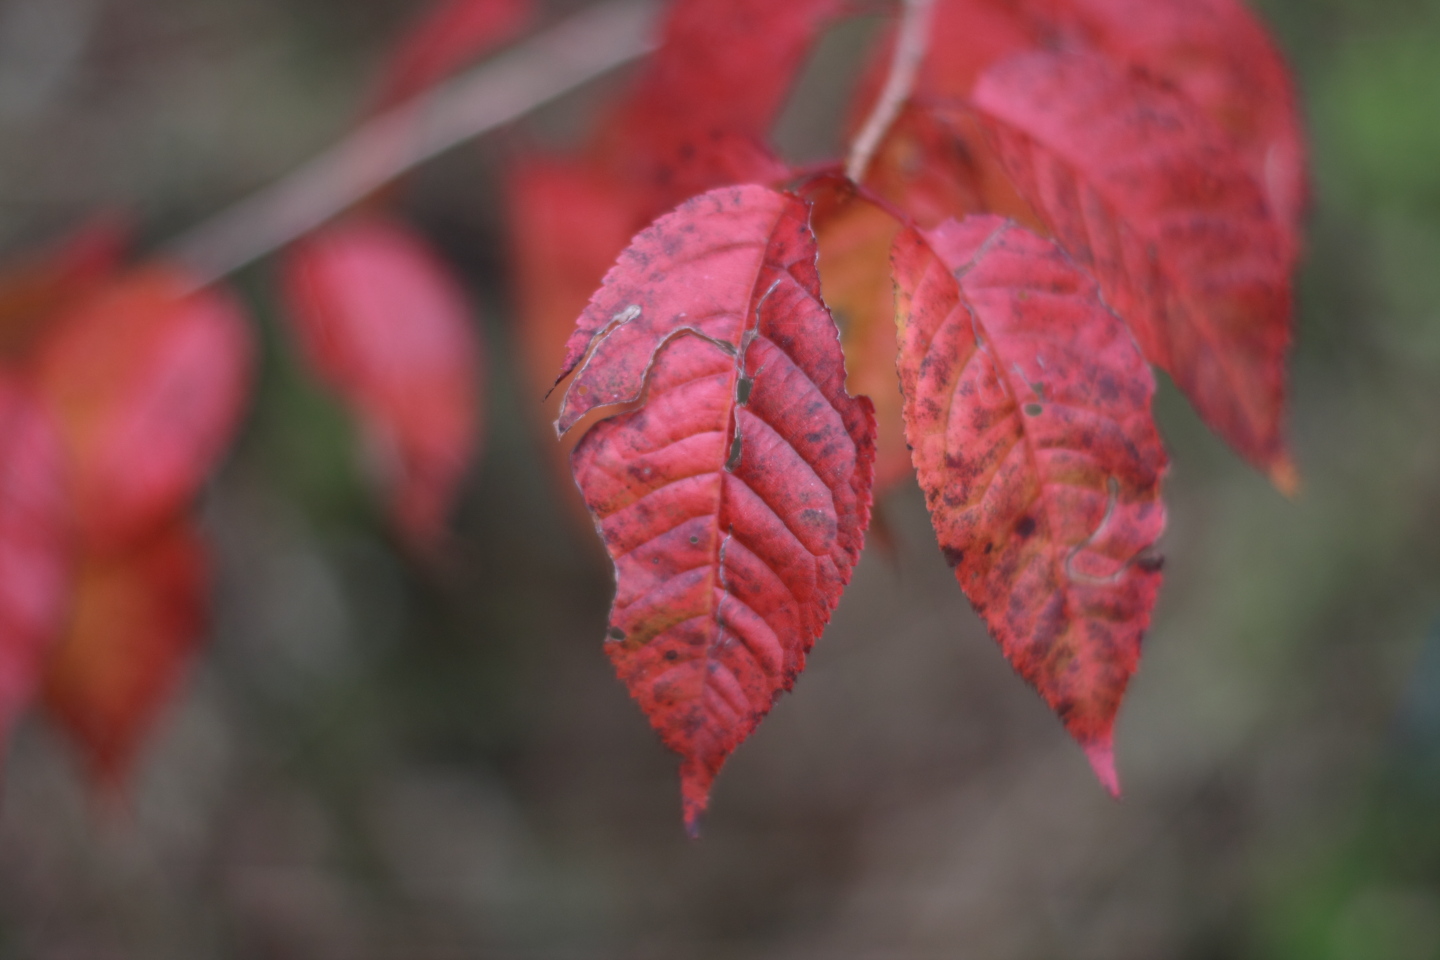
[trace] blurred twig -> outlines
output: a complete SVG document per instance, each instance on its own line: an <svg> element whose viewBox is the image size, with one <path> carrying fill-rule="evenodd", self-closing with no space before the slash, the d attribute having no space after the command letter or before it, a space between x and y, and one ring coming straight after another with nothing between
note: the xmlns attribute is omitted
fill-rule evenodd
<svg viewBox="0 0 1440 960"><path fill-rule="evenodd" d="M928 45L932 0L905 0L900 27L886 83L874 107L853 143L846 165L846 175L856 183L860 183L880 143L911 93Z"/></svg>
<svg viewBox="0 0 1440 960"><path fill-rule="evenodd" d="M565 20L472 71L362 125L352 135L277 182L206 221L172 242L164 254L188 267L200 284L210 283L274 251L316 227L404 173L456 145L512 121L652 49L651 28L657 0L606 0Z"/></svg>

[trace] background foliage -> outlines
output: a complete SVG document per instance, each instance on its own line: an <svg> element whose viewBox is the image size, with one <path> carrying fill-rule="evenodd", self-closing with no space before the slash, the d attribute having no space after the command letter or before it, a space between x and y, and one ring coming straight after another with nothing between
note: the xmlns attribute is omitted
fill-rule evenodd
<svg viewBox="0 0 1440 960"><path fill-rule="evenodd" d="M242 441L206 499L206 522L221 546L218 622L206 654L139 765L132 811L93 809L73 759L41 723L23 725L12 749L0 812L0 954L18 957L801 958L901 957L1420 960L1440 955L1440 327L1440 3L1428 0L1271 0L1260 5L1296 66L1312 126L1317 186L1295 361L1294 438L1307 490L1291 505L1210 437L1167 383L1158 414L1174 453L1166 592L1119 726L1127 799L1110 802L1040 701L1004 666L934 548L918 490L905 489L882 504L895 555L871 548L801 683L727 767L702 844L688 843L674 820L674 762L645 727L599 651L611 581L595 540L559 508L512 355L498 170L515 144L574 137L601 89L579 93L512 130L435 162L407 186L403 204L465 275L490 343L489 434L458 519L459 563L439 578L407 566L352 467L349 428L336 406L300 376L287 343L266 332L266 376ZM34 247L98 207L134 197L147 238L160 242L332 142L352 121L382 50L415 8L398 0L0 0L0 253ZM780 140L796 159L831 153L857 55L878 20L845 26L825 41L783 122ZM275 272L263 263L240 278L252 307L273 331Z"/></svg>

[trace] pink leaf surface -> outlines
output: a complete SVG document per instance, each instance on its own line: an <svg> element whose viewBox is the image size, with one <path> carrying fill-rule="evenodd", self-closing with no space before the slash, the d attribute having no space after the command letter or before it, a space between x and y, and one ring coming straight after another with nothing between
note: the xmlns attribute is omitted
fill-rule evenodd
<svg viewBox="0 0 1440 960"><path fill-rule="evenodd" d="M1286 363L1292 324L1289 243L1269 210L1263 192L1226 136L1185 98L1141 75L1123 70L1093 55L1040 53L1011 58L991 69L977 84L973 100L1007 171L1062 246L1096 275L1106 299L1130 326L1148 359L1169 372L1209 426L1285 490L1298 482L1284 440Z"/></svg>

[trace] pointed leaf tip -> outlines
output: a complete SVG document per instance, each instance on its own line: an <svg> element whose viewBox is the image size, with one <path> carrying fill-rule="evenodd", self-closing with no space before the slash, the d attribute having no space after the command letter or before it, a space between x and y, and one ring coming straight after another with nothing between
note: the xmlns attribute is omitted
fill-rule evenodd
<svg viewBox="0 0 1440 960"><path fill-rule="evenodd" d="M713 768L703 763L692 760L686 760L681 767L682 818L686 834L692 840L699 840L705 815L708 809L710 794L718 767Z"/></svg>
<svg viewBox="0 0 1440 960"><path fill-rule="evenodd" d="M1292 501L1299 499L1303 492L1303 480L1295 463L1288 454L1283 454L1272 465L1269 472L1269 476L1273 485L1285 496Z"/></svg>
<svg viewBox="0 0 1440 960"><path fill-rule="evenodd" d="M1117 773L1113 742L1113 734L1107 734L1101 738L1093 740L1083 745L1088 760L1096 777L1109 793L1117 800L1121 798L1121 789Z"/></svg>

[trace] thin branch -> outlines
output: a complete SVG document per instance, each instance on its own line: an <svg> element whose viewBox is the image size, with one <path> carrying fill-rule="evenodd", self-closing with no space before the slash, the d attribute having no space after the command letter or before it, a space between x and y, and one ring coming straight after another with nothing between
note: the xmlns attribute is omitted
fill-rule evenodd
<svg viewBox="0 0 1440 960"><path fill-rule="evenodd" d="M651 51L656 0L608 0L583 11L511 49L473 71L377 117L288 176L195 227L168 245L164 255L187 266L200 284L213 282L280 248L327 221L397 177L454 146L517 119L556 98Z"/></svg>
<svg viewBox="0 0 1440 960"><path fill-rule="evenodd" d="M855 183L861 182L881 142L911 93L928 45L932 0L904 0L901 25L885 87L860 132L854 140L846 166L846 175Z"/></svg>

